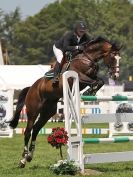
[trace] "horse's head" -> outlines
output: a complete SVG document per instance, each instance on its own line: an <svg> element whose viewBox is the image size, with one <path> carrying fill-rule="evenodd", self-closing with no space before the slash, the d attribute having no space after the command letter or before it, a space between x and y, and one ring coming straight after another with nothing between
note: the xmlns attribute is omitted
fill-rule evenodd
<svg viewBox="0 0 133 177"><path fill-rule="evenodd" d="M100 37L92 41L85 44L85 48L84 52L88 58L89 59L95 62L96 62L102 58L104 59L104 62L107 67L108 67L110 76L113 79L117 79L119 76L119 60L121 59L120 55L120 51L119 53L121 47L116 45L117 44L113 44L107 40L103 38Z"/></svg>
<svg viewBox="0 0 133 177"><path fill-rule="evenodd" d="M109 70L109 74L111 78L115 80L115 79L119 78L120 62L121 57L120 55L120 51L121 47L116 45L117 44L112 44L109 42L105 42L104 48L105 52L105 54L103 58L104 60L104 62L107 66Z"/></svg>

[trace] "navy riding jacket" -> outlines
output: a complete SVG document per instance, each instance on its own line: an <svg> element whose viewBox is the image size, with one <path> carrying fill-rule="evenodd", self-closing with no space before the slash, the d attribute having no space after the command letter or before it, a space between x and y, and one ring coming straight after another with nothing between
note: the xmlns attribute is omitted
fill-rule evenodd
<svg viewBox="0 0 133 177"><path fill-rule="evenodd" d="M85 34L81 37L79 43L78 40L77 35L73 32L68 32L65 34L57 41L55 43L56 48L57 48L63 51L64 52L69 51L73 51L75 50L75 46L79 45L90 40L90 37L86 34Z"/></svg>

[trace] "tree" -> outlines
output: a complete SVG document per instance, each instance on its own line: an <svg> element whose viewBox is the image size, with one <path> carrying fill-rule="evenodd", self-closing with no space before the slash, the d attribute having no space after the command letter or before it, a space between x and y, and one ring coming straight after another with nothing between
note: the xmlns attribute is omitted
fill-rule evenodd
<svg viewBox="0 0 133 177"><path fill-rule="evenodd" d="M14 49L14 42L15 40L14 35L14 31L16 24L17 24L21 21L20 8L17 7L14 12L11 12L6 14L2 12L1 13L1 21L0 32L0 36L5 42L6 40L6 45L8 49L8 51L10 55L10 57L12 57Z"/></svg>
<svg viewBox="0 0 133 177"><path fill-rule="evenodd" d="M75 1L67 0L62 0L60 3L56 2L47 6L42 9L39 13L32 17L28 17L25 21L20 20L20 18L16 18L11 14L5 18L8 25L4 25L4 30L9 32L4 35L8 38L10 46L10 58L14 64L48 64L53 58L52 46L56 40L60 38L64 32L69 30L73 28L73 23L77 20L85 20L87 24L88 28L88 34L94 38L98 36L106 37L110 40L118 43L124 45L121 52L122 56L121 65L121 74L122 80L127 78L129 74L133 75L132 71L133 65L133 22L133 4L128 0L118 0L120 1L112 0L73 0ZM14 13L14 14L19 17L19 13ZM12 50L11 45L13 48Z"/></svg>

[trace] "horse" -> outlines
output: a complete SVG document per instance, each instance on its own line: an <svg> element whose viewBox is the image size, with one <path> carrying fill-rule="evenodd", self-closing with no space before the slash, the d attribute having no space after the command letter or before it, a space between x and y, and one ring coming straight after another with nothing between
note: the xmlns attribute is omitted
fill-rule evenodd
<svg viewBox="0 0 133 177"><path fill-rule="evenodd" d="M40 130L47 122L52 116L56 114L57 108L57 104L59 99L63 97L63 90L62 73L68 70L72 70L77 72L79 76L79 84L80 90L84 89L88 84L90 87L87 93L94 94L102 87L104 83L102 79L97 76L98 68L98 61L103 60L105 64L109 70L110 76L114 79L119 78L119 69L120 51L120 47L106 39L100 37L92 41L81 44L84 46L84 50L75 55L69 59L64 54L64 60L61 73L59 77L59 81L58 85L54 86L52 82L52 76L51 78L46 75L37 80L31 87L27 87L23 89L20 93L14 116L13 117L9 124L10 127L15 128L17 127L21 111L24 105L26 105L27 115L27 125L24 134L24 149L22 154L22 158L19 162L18 166L23 169L28 161L29 163L33 159L33 155L35 150L35 144L37 136ZM70 85L73 82L70 80Z"/></svg>

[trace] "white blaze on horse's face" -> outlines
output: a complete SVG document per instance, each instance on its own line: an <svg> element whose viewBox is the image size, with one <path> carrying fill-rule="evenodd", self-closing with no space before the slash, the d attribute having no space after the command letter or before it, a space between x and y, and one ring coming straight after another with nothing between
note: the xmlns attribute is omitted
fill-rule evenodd
<svg viewBox="0 0 133 177"><path fill-rule="evenodd" d="M116 69L115 74L114 74L117 79L119 76L119 65L121 57L117 54L117 55L114 56L114 57L116 60Z"/></svg>

